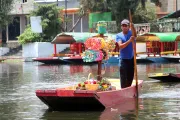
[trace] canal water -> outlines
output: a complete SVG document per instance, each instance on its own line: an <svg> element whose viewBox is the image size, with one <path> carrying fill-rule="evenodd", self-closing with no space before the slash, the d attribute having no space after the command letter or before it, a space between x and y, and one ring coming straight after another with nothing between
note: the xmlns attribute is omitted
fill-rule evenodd
<svg viewBox="0 0 180 120"><path fill-rule="evenodd" d="M73 85L86 80L89 73L93 73L95 77L97 73L97 65L90 65L92 66L84 65L85 66L77 65L45 65L38 63L24 62L12 60L13 61L0 63L0 120L180 120L180 83L172 83L174 82L164 83L157 80L149 79L147 76L148 73L166 72L170 72L175 73L180 72L180 64L176 64L172 63L168 64L137 64L138 74L138 78L144 80L143 87L139 97L138 103L134 100L128 101L122 105L117 105L103 111L94 111L96 112L88 111L75 111L67 112L63 111L59 112L55 112L49 111L47 106L38 99L35 94L35 90L40 89L54 89L58 87L64 87L69 85ZM119 78L119 72L118 65L114 65L104 64L103 67L103 76L108 77Z"/></svg>

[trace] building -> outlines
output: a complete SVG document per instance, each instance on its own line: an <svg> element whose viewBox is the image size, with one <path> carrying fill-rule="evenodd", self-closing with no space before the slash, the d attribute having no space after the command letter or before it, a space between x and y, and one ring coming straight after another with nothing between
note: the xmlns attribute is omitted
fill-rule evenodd
<svg viewBox="0 0 180 120"><path fill-rule="evenodd" d="M18 36L22 33L23 33L27 24L29 23L27 18L26 15L27 15L31 12L30 11L34 9L34 5L33 0L14 0L13 8L11 12L10 13L10 14L13 18L13 22L6 27L6 30L3 30L2 35L2 41L5 43L12 42L16 42L17 40L17 36Z"/></svg>
<svg viewBox="0 0 180 120"><path fill-rule="evenodd" d="M64 15L66 14L68 21L65 25L66 28L67 26L67 31L69 31L74 25L77 21L79 17L78 13L79 11L79 0L15 0L15 2L13 6L13 8L10 14L14 18L12 23L7 26L6 30L3 30L2 33L2 40L4 43L13 42L17 42L17 36L24 32L25 29L27 24L29 24L29 21L26 16L27 15L31 12L30 11L35 9L35 7L34 3L41 4L49 4L54 3L58 5L60 7L68 9L66 13L63 9ZM73 31L74 32L87 32L89 31L88 22L88 16L86 16L80 19L80 20Z"/></svg>
<svg viewBox="0 0 180 120"><path fill-rule="evenodd" d="M160 18L168 14L180 9L180 0L160 0L161 4L161 6L157 6L156 11L157 17Z"/></svg>
<svg viewBox="0 0 180 120"><path fill-rule="evenodd" d="M159 20L158 18L159 30L161 32L179 32L180 30L180 22L179 15L180 11L179 13L180 9L180 0L163 0L163 1L161 0L162 4L162 6L161 7L157 7L157 13Z"/></svg>
<svg viewBox="0 0 180 120"><path fill-rule="evenodd" d="M63 12L65 17L67 13L67 17L68 21L65 25L65 29L67 26L67 31L68 31L74 26L77 21L79 17L78 12L79 14L79 0L34 0L36 3L41 4L48 4L55 3L60 7L64 8ZM73 31L74 32L87 32L89 31L88 22L88 16L84 16L84 17L80 19L80 20ZM66 9L67 11L64 10Z"/></svg>

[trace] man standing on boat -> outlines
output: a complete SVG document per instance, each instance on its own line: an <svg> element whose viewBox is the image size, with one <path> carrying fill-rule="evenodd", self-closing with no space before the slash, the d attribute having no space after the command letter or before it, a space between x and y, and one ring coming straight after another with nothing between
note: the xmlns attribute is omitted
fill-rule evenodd
<svg viewBox="0 0 180 120"><path fill-rule="evenodd" d="M133 24L130 23L129 20L125 19L121 21L121 26L122 32L118 33L116 36L116 42L118 43L120 50L120 74L121 88L125 88L131 86L134 76L134 59L133 46L132 42L135 42L135 36L132 36L132 31L130 29L130 25L132 25L132 28L135 29L133 25Z"/></svg>

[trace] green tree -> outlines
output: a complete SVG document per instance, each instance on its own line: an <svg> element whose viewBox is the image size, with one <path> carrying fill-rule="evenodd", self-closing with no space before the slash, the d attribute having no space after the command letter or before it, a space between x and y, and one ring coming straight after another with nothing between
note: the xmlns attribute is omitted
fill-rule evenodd
<svg viewBox="0 0 180 120"><path fill-rule="evenodd" d="M111 11L113 16L113 18L119 25L119 21L120 21L125 18L129 18L128 17L129 8L132 12L133 15L136 9L138 10L147 11L146 8L146 0L97 0L99 1L95 0L80 0L80 4L86 13L87 11L90 12L100 12ZM156 7L158 5L160 5L160 0L151 0L151 2L155 3ZM137 16L136 18L138 18ZM140 20L139 22L141 22ZM140 4L142 5L139 5Z"/></svg>
<svg viewBox="0 0 180 120"><path fill-rule="evenodd" d="M142 8L140 4L139 5L136 9L133 16L133 22L136 23L147 23L154 22L157 18L155 13L156 13L155 9L155 5L154 5L149 2L146 3L146 8Z"/></svg>
<svg viewBox="0 0 180 120"><path fill-rule="evenodd" d="M55 36L59 33L63 31L64 31L63 24L63 19L61 17L60 12L61 8L60 10L55 4L47 4L45 5L38 5L37 4L38 8L34 10L30 13L29 17L34 16L41 16L41 20L42 20L41 24L43 29L43 33L39 34L40 33L34 33L31 31L31 27L29 26L28 25L24 32L18 37L18 41L22 44L24 44L28 42L48 42L52 41Z"/></svg>
<svg viewBox="0 0 180 120"><path fill-rule="evenodd" d="M145 14L146 15L146 19L147 17L147 11L148 13L153 10L149 10L152 9L148 7L148 4L146 4L146 0L117 0L111 1L109 0L110 8L113 14L114 19L117 21L118 24L119 22L120 21L125 18L126 18L130 17L127 15L129 15L128 13L130 9L131 11L133 16L135 16L134 14L140 11L141 11L142 14L141 15L144 16L143 14ZM159 0L154 0L150 2L152 2L156 4L154 5L158 5L160 4ZM138 20L143 20L145 19L142 19L142 16L141 19ZM138 21L134 19L133 18L133 22L134 20L136 21ZM144 21L139 21L139 23L142 22ZM148 19L145 20L147 21L148 21ZM137 18L139 17L134 17Z"/></svg>
<svg viewBox="0 0 180 120"><path fill-rule="evenodd" d="M12 6L14 2L14 0L0 0L0 41L2 38L2 34L1 36L2 31L2 27L3 28L8 25L11 21L12 20L9 14L10 14L12 7Z"/></svg>
<svg viewBox="0 0 180 120"><path fill-rule="evenodd" d="M12 9L12 6L14 2L14 0L0 0L0 28L1 28L9 24L9 22L11 22L10 16L9 15Z"/></svg>
<svg viewBox="0 0 180 120"><path fill-rule="evenodd" d="M136 23L152 23L150 24L151 30L151 32L158 32L159 28L157 27L159 27L157 23L156 24L157 16L155 10L155 5L154 5L149 2L146 3L146 8L142 8L140 4L139 5L136 9L133 16L133 22Z"/></svg>

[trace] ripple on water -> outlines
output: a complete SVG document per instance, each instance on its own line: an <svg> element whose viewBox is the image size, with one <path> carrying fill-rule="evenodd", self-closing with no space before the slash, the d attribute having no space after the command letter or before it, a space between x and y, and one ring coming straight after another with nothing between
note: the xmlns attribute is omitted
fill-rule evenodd
<svg viewBox="0 0 180 120"><path fill-rule="evenodd" d="M180 98L180 92L176 91L172 90L174 91L164 91L156 92L146 93L141 95L141 98Z"/></svg>

